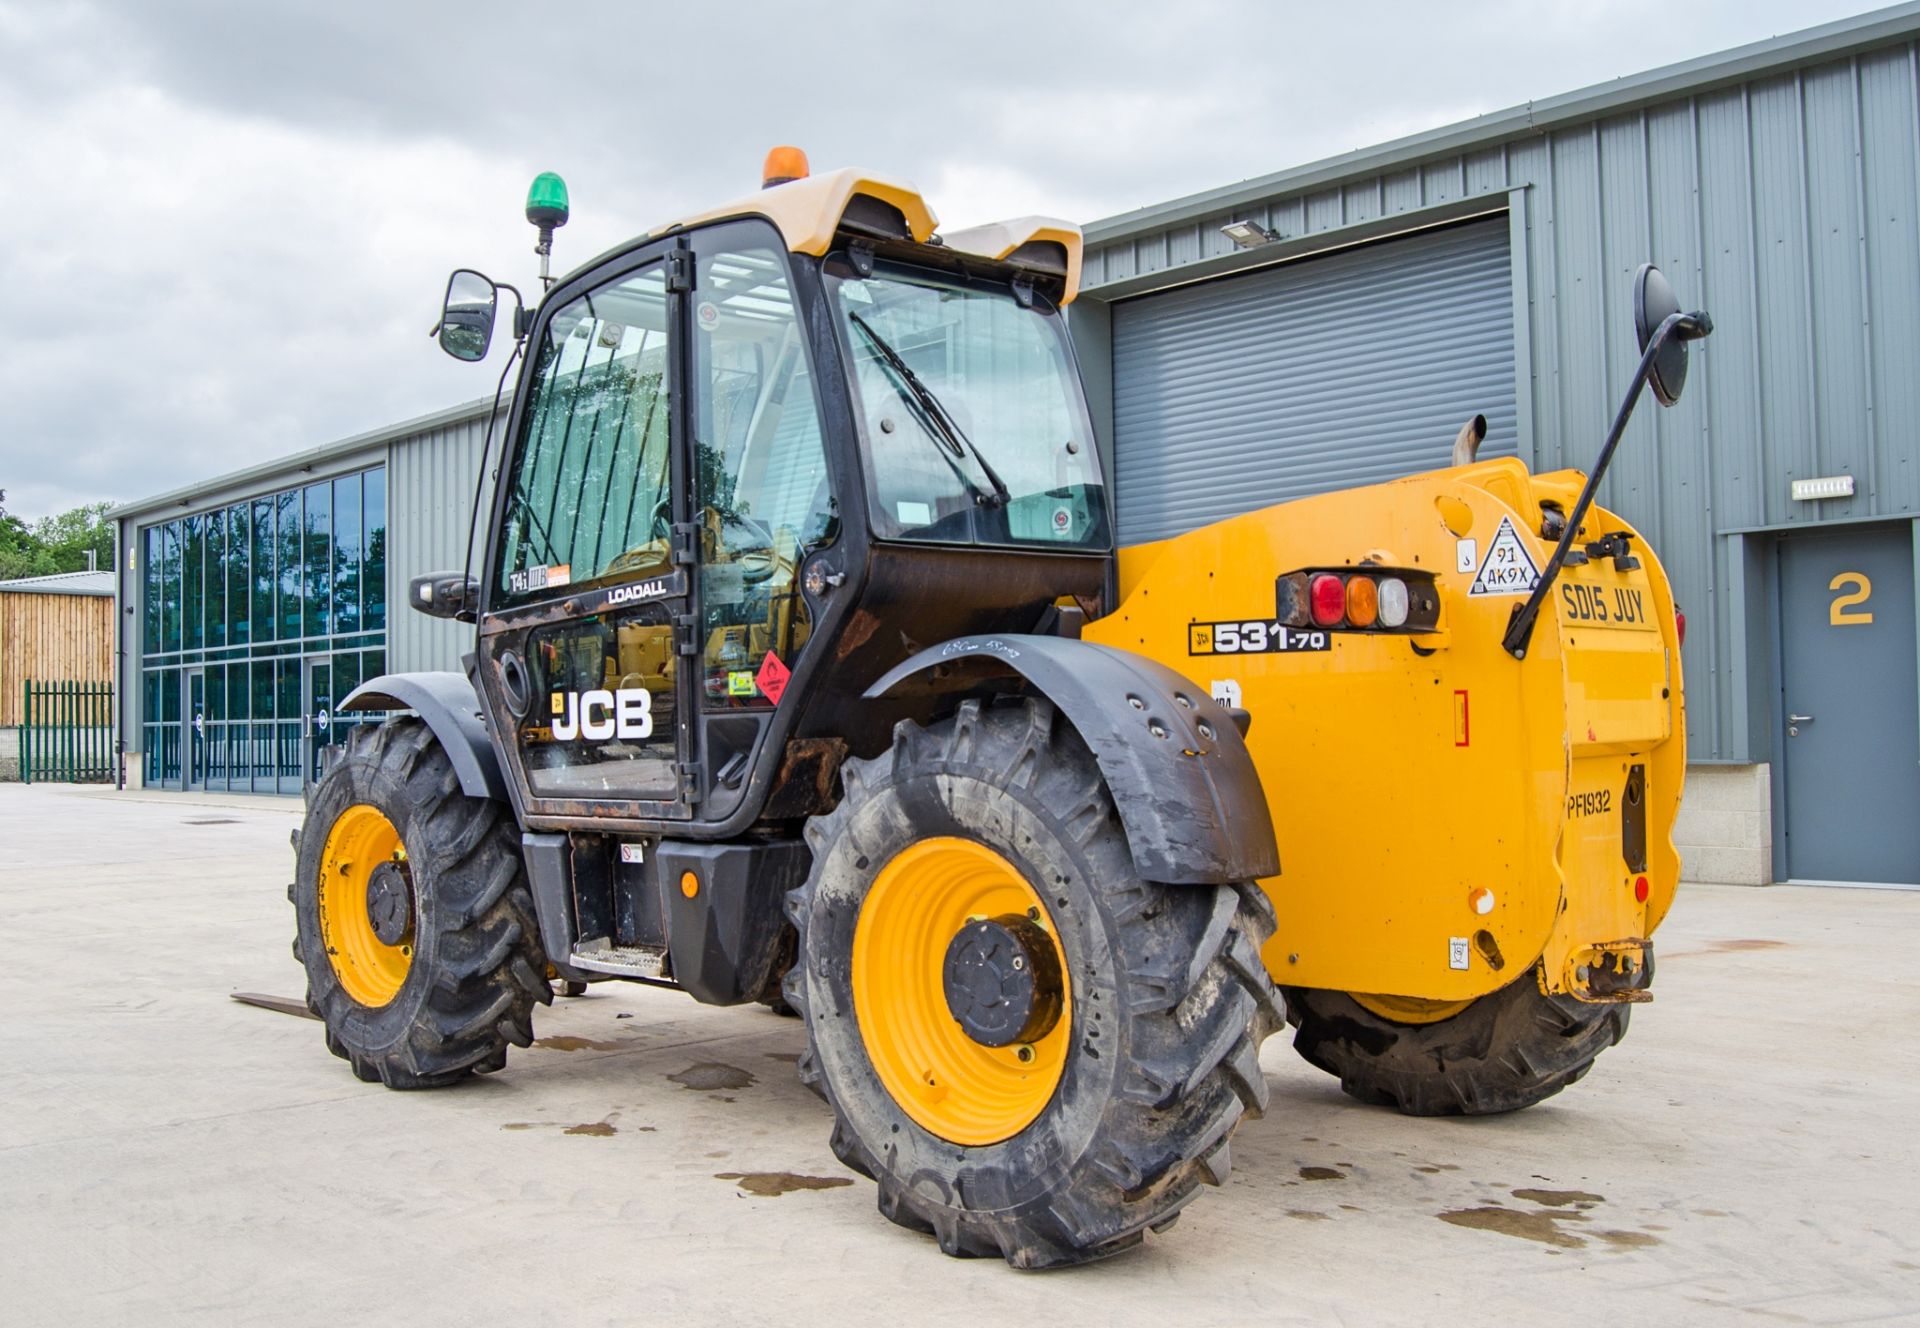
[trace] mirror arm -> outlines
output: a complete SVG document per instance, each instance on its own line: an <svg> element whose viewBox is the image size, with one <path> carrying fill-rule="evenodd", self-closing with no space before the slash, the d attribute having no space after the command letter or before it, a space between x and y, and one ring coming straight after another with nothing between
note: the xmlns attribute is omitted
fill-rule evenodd
<svg viewBox="0 0 1920 1328"><path fill-rule="evenodd" d="M1669 336L1691 341L1710 334L1712 322L1705 312L1669 314L1650 337L1625 398L1613 422L1597 460L1571 512L1567 516L1560 539L1528 598L1512 612L1501 646L1517 660L1525 658L1533 628L1549 590L1576 539L1652 369L1655 358Z"/></svg>

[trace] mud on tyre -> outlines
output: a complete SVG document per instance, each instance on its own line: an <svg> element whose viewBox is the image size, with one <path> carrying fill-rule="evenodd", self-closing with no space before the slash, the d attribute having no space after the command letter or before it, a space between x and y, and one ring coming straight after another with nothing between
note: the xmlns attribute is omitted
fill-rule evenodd
<svg viewBox="0 0 1920 1328"><path fill-rule="evenodd" d="M504 1066L508 1044L527 1046L532 1040L532 1006L553 1000L512 816L499 802L464 796L450 761L424 722L406 718L355 728L340 756L312 789L291 890L298 927L293 949L308 974L307 1006L325 1022L327 1046L363 1079L397 1089L436 1087Z"/></svg>
<svg viewBox="0 0 1920 1328"><path fill-rule="evenodd" d="M1253 886L1169 886L1140 879L1097 765L1078 735L1042 700L985 705L972 699L930 730L902 722L889 753L843 767L844 800L807 829L815 861L808 881L787 899L801 954L785 986L810 1035L800 1074L836 1111L832 1145L843 1163L877 1181L879 1209L895 1223L931 1233L950 1256L1000 1255L1018 1267L1047 1267L1108 1256L1169 1223L1201 1187L1227 1178L1231 1132L1268 1102L1257 1049L1282 1016L1258 951L1275 924L1265 897ZM1024 929L1017 903L1030 899L1025 943L1054 949L1064 988L1055 1024L1028 1043L966 1048L953 1007L937 1005L943 956L961 947L958 931L986 922L973 909L1001 913L1002 939ZM930 1070L942 1083L902 1083L901 1067ZM1038 1075L1038 1086L1023 1082L1008 1052Z"/></svg>
<svg viewBox="0 0 1920 1328"><path fill-rule="evenodd" d="M1305 1060L1339 1079L1344 1092L1358 1100L1416 1116L1497 1114L1525 1108L1555 1094L1584 1076L1600 1053L1626 1035L1630 1004L1592 1004L1542 992L1536 973L1529 969L1509 985L1478 999L1451 1017L1423 1023L1396 1021L1368 1008L1348 993L1291 987L1284 989L1288 1021L1296 1026L1294 1047Z"/></svg>

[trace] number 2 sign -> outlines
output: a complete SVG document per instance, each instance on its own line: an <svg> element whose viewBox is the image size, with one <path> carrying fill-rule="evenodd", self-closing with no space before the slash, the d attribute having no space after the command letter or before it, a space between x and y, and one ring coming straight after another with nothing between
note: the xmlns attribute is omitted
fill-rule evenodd
<svg viewBox="0 0 1920 1328"><path fill-rule="evenodd" d="M1830 602L1829 623L1836 626L1872 624L1873 612L1856 608L1868 601L1872 590L1871 581L1866 575L1856 572L1842 572L1831 579L1828 588L1834 591L1847 590Z"/></svg>

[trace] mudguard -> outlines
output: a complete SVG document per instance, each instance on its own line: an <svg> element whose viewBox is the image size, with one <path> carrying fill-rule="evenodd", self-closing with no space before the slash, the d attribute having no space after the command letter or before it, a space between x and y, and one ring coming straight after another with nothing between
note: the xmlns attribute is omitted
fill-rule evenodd
<svg viewBox="0 0 1920 1328"><path fill-rule="evenodd" d="M1227 710L1212 700L1207 691L1166 666L1127 651L1070 638L1024 635L960 638L915 654L869 687L866 698L964 690L996 676L1018 675L1055 705L1085 740L1111 790L1137 870L1147 879L1174 884L1221 884L1275 876L1281 869L1271 814L1250 754Z"/></svg>
<svg viewBox="0 0 1920 1328"><path fill-rule="evenodd" d="M382 676L363 683L338 705L339 711L412 709L422 718L447 752L466 795L508 802L508 792L472 684L461 674L449 672L424 672Z"/></svg>

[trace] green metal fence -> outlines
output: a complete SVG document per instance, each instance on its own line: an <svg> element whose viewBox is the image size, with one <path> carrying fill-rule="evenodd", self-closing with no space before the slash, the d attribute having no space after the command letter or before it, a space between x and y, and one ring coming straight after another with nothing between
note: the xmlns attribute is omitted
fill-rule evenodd
<svg viewBox="0 0 1920 1328"><path fill-rule="evenodd" d="M27 680L24 684L24 720L20 732L20 769L22 782L105 782L114 777L113 726L114 721L113 690L111 683Z"/></svg>

